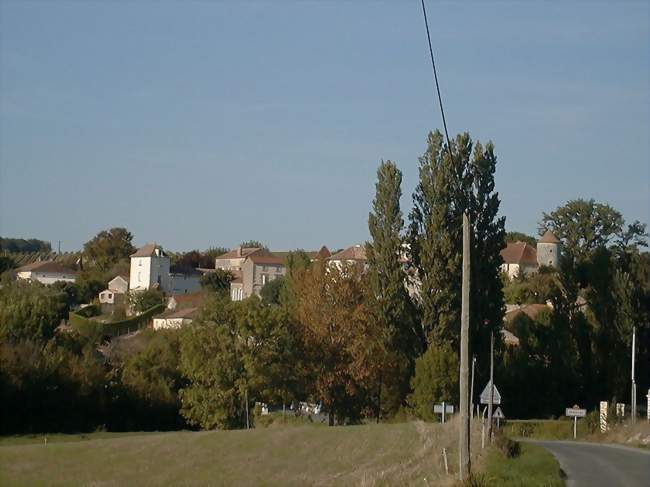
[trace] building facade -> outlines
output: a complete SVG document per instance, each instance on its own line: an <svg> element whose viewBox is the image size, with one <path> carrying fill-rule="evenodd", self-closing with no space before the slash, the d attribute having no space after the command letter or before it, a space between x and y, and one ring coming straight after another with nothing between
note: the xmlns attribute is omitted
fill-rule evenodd
<svg viewBox="0 0 650 487"><path fill-rule="evenodd" d="M48 285L58 282L75 282L78 274L76 270L67 267L53 261L42 261L29 264L16 269L16 279L35 281Z"/></svg>

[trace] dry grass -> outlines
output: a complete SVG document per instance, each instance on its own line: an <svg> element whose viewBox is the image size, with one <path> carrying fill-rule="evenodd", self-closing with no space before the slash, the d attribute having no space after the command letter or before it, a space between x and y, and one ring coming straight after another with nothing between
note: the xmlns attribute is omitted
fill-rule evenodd
<svg viewBox="0 0 650 487"><path fill-rule="evenodd" d="M598 432L590 435L585 438L588 441L594 441L608 443L616 443L635 447L650 448L650 422L643 420L638 420L636 424L627 423L623 423L615 425L605 434Z"/></svg>
<svg viewBox="0 0 650 487"><path fill-rule="evenodd" d="M0 447L0 486L75 485L109 486L148 485L347 485L371 486L388 485L420 485L424 487L448 485L451 479L443 473L442 447L447 448L451 473L457 472L458 460L457 444L458 432L455 421L444 425L409 422L397 424L366 425L330 428L313 426L279 427L246 431L180 432L94 439L82 441L24 445L6 444ZM480 447L480 432L473 437L474 452Z"/></svg>

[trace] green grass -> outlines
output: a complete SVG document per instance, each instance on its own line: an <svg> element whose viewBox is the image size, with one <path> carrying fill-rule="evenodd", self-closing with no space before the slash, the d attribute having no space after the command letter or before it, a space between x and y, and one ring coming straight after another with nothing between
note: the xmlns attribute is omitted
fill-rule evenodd
<svg viewBox="0 0 650 487"><path fill-rule="evenodd" d="M560 467L553 455L543 448L539 446L521 442L521 454L514 458L507 458L499 451L494 449L489 452L485 460L484 476L489 486L510 487L558 487L566 485L562 479Z"/></svg>
<svg viewBox="0 0 650 487"><path fill-rule="evenodd" d="M58 486L99 485L103 486L194 485L416 485L426 487L425 476L430 486L444 485L449 481L443 473L441 447L447 448L451 466L455 468L457 433L453 422L444 426L419 422L338 427L290 426L275 425L254 430L126 434L100 433L85 435L52 435L46 447L40 437L9 437L0 441L0 486Z"/></svg>

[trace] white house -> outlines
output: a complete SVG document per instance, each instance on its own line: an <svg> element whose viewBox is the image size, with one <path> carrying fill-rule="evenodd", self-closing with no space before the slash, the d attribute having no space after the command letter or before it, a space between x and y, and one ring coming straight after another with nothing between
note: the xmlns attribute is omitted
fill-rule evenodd
<svg viewBox="0 0 650 487"><path fill-rule="evenodd" d="M99 293L99 301L102 309L106 311L115 305L119 305L124 303L129 284L126 278L118 275L108 283L108 288Z"/></svg>
<svg viewBox="0 0 650 487"><path fill-rule="evenodd" d="M179 328L192 322L198 313L198 308L185 308L177 311L168 311L158 316L153 318L153 326L154 330L169 328Z"/></svg>
<svg viewBox="0 0 650 487"><path fill-rule="evenodd" d="M147 244L131 255L130 276L129 288L134 291L143 291L156 286L168 294L188 294L199 290L201 273L194 269L180 268L176 267L172 268L169 256L163 251L162 247L155 244Z"/></svg>
<svg viewBox="0 0 650 487"><path fill-rule="evenodd" d="M19 279L37 281L43 284L52 284L56 282L75 282L78 274L76 270L69 268L53 261L39 261L21 267L16 270L16 277Z"/></svg>

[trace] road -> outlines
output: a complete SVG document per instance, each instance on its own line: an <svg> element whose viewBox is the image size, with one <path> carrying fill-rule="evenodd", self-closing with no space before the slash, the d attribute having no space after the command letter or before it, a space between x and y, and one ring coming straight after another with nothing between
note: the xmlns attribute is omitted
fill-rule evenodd
<svg viewBox="0 0 650 487"><path fill-rule="evenodd" d="M650 487L650 451L616 445L605 445L592 443L565 441L533 441L549 450L556 457L567 477L567 487Z"/></svg>

